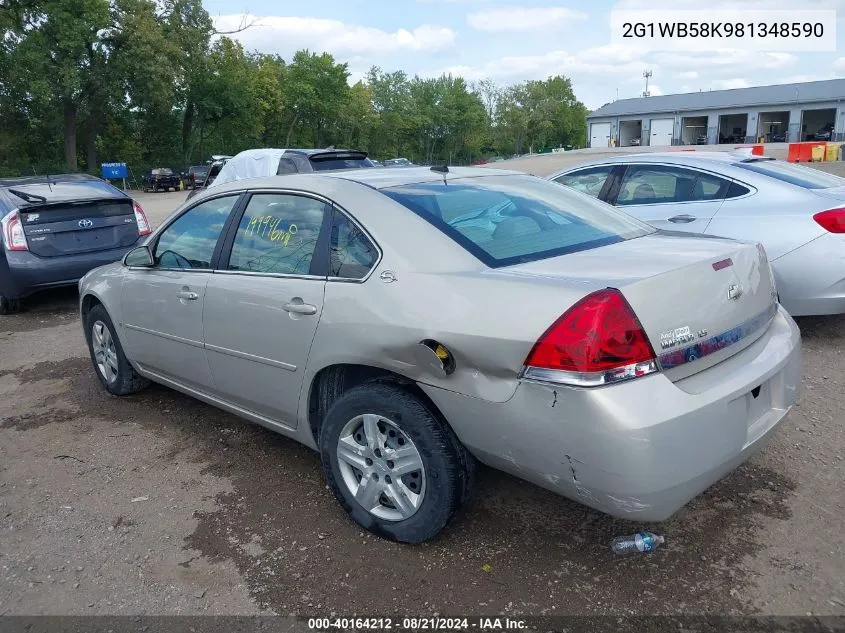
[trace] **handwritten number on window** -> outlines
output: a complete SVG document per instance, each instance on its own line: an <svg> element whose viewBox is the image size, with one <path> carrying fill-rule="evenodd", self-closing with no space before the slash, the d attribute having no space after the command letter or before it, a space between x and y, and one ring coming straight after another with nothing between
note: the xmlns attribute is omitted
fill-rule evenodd
<svg viewBox="0 0 845 633"><path fill-rule="evenodd" d="M277 243L281 242L286 247L292 238L297 232L297 228L296 224L290 224L287 230L282 230L278 228L282 219L266 215L251 218L245 230L245 236L258 236L263 237L272 242Z"/></svg>

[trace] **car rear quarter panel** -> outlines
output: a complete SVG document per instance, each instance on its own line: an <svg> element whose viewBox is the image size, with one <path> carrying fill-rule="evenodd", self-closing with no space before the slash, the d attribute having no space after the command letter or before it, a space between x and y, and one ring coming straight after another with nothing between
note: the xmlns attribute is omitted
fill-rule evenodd
<svg viewBox="0 0 845 633"><path fill-rule="evenodd" d="M331 281L326 286L324 307L308 363L305 385L310 385L315 373L328 366L345 362L382 367L416 381L491 401L504 402L514 394L523 362L535 341L585 290L581 284L508 275L490 270L440 231L386 196L366 187L358 186L354 194L324 191L327 198L344 200L345 209L366 227L384 254L370 277L363 283ZM453 374L444 376L432 352L419 343L432 338L448 348L457 363ZM379 276L389 270L397 280L387 283ZM544 282L548 288L548 300L538 301Z"/></svg>
<svg viewBox="0 0 845 633"><path fill-rule="evenodd" d="M766 248L770 261L775 261L786 254L815 239L825 232L812 218L813 214L827 207L819 197L797 187L784 185L770 179L764 179L771 182L745 180L757 188L757 192L749 196L726 200L707 228L707 234L763 243Z"/></svg>

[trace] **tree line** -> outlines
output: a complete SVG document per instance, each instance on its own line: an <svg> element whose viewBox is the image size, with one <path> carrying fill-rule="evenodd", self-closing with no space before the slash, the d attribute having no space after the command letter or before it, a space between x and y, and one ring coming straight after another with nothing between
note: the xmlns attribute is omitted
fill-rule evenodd
<svg viewBox="0 0 845 633"><path fill-rule="evenodd" d="M511 155L569 145L584 146L586 107L576 99L570 79L556 74L543 81L528 81L502 88L485 79L472 85L459 76L423 77L372 67L363 80L349 85L349 68L329 54L301 50L288 61L278 56L246 51L231 33L219 33L199 0L0 0L0 176L82 170L98 173L100 162L126 161L136 172L155 166L182 167L204 161L212 154L232 154L252 147L346 147L366 150L376 159L404 156L415 162L465 164L494 155Z"/></svg>

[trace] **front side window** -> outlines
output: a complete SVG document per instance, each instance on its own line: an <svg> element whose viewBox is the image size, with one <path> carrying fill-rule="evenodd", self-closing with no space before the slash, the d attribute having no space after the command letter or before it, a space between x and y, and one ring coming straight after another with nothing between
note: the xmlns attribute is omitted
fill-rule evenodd
<svg viewBox="0 0 845 633"><path fill-rule="evenodd" d="M700 171L665 165L631 165L627 169L615 204L624 205L671 203L716 200L723 198L730 186L730 181Z"/></svg>
<svg viewBox="0 0 845 633"><path fill-rule="evenodd" d="M598 197L611 173L614 166L601 166L599 167L593 167L564 174L556 178L555 182L565 185L594 197Z"/></svg>
<svg viewBox="0 0 845 633"><path fill-rule="evenodd" d="M487 176L471 178L457 178L444 182L432 182L386 188L380 191L428 221L490 267L499 267L581 251L642 236L654 232L654 228L614 209L608 205L548 181L528 176Z"/></svg>
<svg viewBox="0 0 845 633"><path fill-rule="evenodd" d="M332 225L330 245L330 276L335 278L354 279L363 279L378 259L378 253L375 247L360 228L340 212L335 212Z"/></svg>
<svg viewBox="0 0 845 633"><path fill-rule="evenodd" d="M239 196L233 195L213 199L202 203L185 212L162 232L156 243L154 254L154 262L157 267L174 269L210 269L215 249L227 219Z"/></svg>
<svg viewBox="0 0 845 633"><path fill-rule="evenodd" d="M290 194L256 194L251 197L239 226L232 248L228 269L234 271L275 274L304 275L311 274L311 265L325 216L332 209L326 203L309 197Z"/></svg>

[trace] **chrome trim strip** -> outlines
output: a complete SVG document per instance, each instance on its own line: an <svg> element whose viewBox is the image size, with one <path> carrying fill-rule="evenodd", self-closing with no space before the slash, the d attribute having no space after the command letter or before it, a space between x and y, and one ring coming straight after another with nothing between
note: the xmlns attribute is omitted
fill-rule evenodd
<svg viewBox="0 0 845 633"><path fill-rule="evenodd" d="M273 360L268 358L213 345L207 344L205 346L206 350L217 352L226 355L251 361L282 369L293 372L297 371L297 366L280 361Z"/></svg>
<svg viewBox="0 0 845 633"><path fill-rule="evenodd" d="M640 363L636 363L624 366L605 372L575 372L528 366L523 368L520 374L520 378L534 382L580 387L595 387L607 385L658 372L658 367L654 359Z"/></svg>
<svg viewBox="0 0 845 633"><path fill-rule="evenodd" d="M671 369L700 359L725 349L745 339L759 331L766 328L774 317L779 305L775 303L762 312L733 328L705 340L680 349L669 351L658 356L658 361L662 369Z"/></svg>
<svg viewBox="0 0 845 633"><path fill-rule="evenodd" d="M160 337L169 340L185 344L199 348L204 348L204 344L200 342L153 330L139 326L126 323L123 323L125 328L152 335Z"/></svg>

